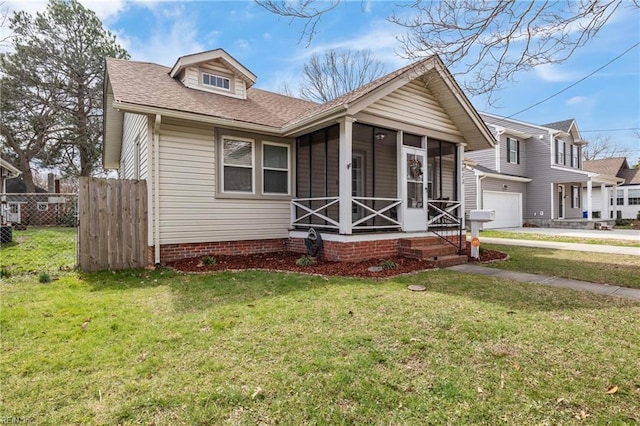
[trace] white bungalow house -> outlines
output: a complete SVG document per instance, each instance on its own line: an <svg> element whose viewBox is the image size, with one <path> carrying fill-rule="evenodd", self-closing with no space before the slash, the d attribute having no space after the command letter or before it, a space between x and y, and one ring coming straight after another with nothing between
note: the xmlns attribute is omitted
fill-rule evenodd
<svg viewBox="0 0 640 426"><path fill-rule="evenodd" d="M203 254L231 254L276 251L304 252L304 240L310 227L322 234L325 258L350 261L399 255L427 256L424 245L439 247L441 239L448 239L460 254L464 206L461 176L464 151L492 148L494 137L438 57L434 56L405 67L322 105L253 88L257 77L222 49L181 56L171 68L149 63L107 58L105 85L103 165L118 172L120 179L147 179L149 227L148 233L149 259L156 263Z"/></svg>
<svg viewBox="0 0 640 426"><path fill-rule="evenodd" d="M584 161L584 169L590 172L617 177L618 181L616 185L612 185L605 188L595 188L594 191L594 210L602 213L597 215L605 219L636 219L640 214L640 169L629 167L626 157L615 157L588 161Z"/></svg>

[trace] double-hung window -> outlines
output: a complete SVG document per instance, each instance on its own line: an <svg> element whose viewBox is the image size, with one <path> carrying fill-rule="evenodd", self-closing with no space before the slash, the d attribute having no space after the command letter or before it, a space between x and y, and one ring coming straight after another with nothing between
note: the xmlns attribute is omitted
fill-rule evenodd
<svg viewBox="0 0 640 426"><path fill-rule="evenodd" d="M558 139L555 140L556 150L556 164L561 165L566 165L566 146L565 142Z"/></svg>
<svg viewBox="0 0 640 426"><path fill-rule="evenodd" d="M580 148L577 146L571 145L571 167L575 168L579 168L580 166L579 162L580 152Z"/></svg>
<svg viewBox="0 0 640 426"><path fill-rule="evenodd" d="M268 194L282 194L286 195L290 193L289 184L289 162L290 157L288 145L264 142L262 145L263 151L263 193Z"/></svg>
<svg viewBox="0 0 640 426"><path fill-rule="evenodd" d="M616 205L621 206L619 205L624 205L624 190L622 189L617 189Z"/></svg>
<svg viewBox="0 0 640 426"><path fill-rule="evenodd" d="M223 137L223 188L224 192L254 193L254 175L253 171L254 163L254 140L228 137Z"/></svg>
<svg viewBox="0 0 640 426"><path fill-rule="evenodd" d="M574 208L580 208L581 206L581 187L579 186L575 186L575 185L571 187L572 193L572 203L571 207Z"/></svg>
<svg viewBox="0 0 640 426"><path fill-rule="evenodd" d="M507 163L518 164L520 163L520 141L516 139L511 138L507 138Z"/></svg>
<svg viewBox="0 0 640 426"><path fill-rule="evenodd" d="M640 205L640 189L629 189L627 190L628 200L628 205Z"/></svg>

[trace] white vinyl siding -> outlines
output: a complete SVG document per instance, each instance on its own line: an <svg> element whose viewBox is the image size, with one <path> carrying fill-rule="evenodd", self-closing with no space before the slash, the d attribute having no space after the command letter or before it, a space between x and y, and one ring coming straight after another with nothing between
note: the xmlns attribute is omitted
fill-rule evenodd
<svg viewBox="0 0 640 426"><path fill-rule="evenodd" d="M148 151L148 118L144 115L125 113L123 123L123 138L119 176L122 179L147 179Z"/></svg>
<svg viewBox="0 0 640 426"><path fill-rule="evenodd" d="M181 122L166 120L161 126L159 155L160 161L160 244L167 244L285 238L288 236L288 229L290 222L290 209L289 200L220 198L216 198L216 152L213 127L204 125L186 127Z"/></svg>
<svg viewBox="0 0 640 426"><path fill-rule="evenodd" d="M364 109L364 112L379 117L388 118L397 122L413 124L418 123L422 126L447 134L461 136L461 133L434 95L427 89L417 81L413 81L393 92Z"/></svg>

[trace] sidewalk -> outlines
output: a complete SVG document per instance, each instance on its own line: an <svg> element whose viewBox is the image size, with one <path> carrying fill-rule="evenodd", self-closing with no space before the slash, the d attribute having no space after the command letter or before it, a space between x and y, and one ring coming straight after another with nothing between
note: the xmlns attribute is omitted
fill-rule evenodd
<svg viewBox="0 0 640 426"><path fill-rule="evenodd" d="M446 269L458 272L491 276L523 282L527 282L582 291L586 291L602 295L613 296L636 300L640 300L640 289L636 289L604 284L599 284L544 275L540 275L520 272L507 271L474 264L464 264L446 268Z"/></svg>
<svg viewBox="0 0 640 426"><path fill-rule="evenodd" d="M640 247L601 245L577 243L555 242L547 241L525 240L498 238L481 237L480 238L481 244L486 243L521 246L526 247L536 247L563 250L602 253L619 254L640 256ZM467 238L470 242L470 237Z"/></svg>

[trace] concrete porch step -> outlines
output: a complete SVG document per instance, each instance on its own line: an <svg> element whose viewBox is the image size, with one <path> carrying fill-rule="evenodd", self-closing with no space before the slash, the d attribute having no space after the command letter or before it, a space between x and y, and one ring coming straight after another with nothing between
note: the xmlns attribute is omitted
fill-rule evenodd
<svg viewBox="0 0 640 426"><path fill-rule="evenodd" d="M438 256L434 261L438 268L444 268L468 263L468 256L462 255L453 254L453 255Z"/></svg>
<svg viewBox="0 0 640 426"><path fill-rule="evenodd" d="M451 245L447 244L438 244L434 245L426 245L411 247L401 247L400 251L401 255L411 258L424 259L430 259L435 257L439 257L449 255L457 254L457 248Z"/></svg>

